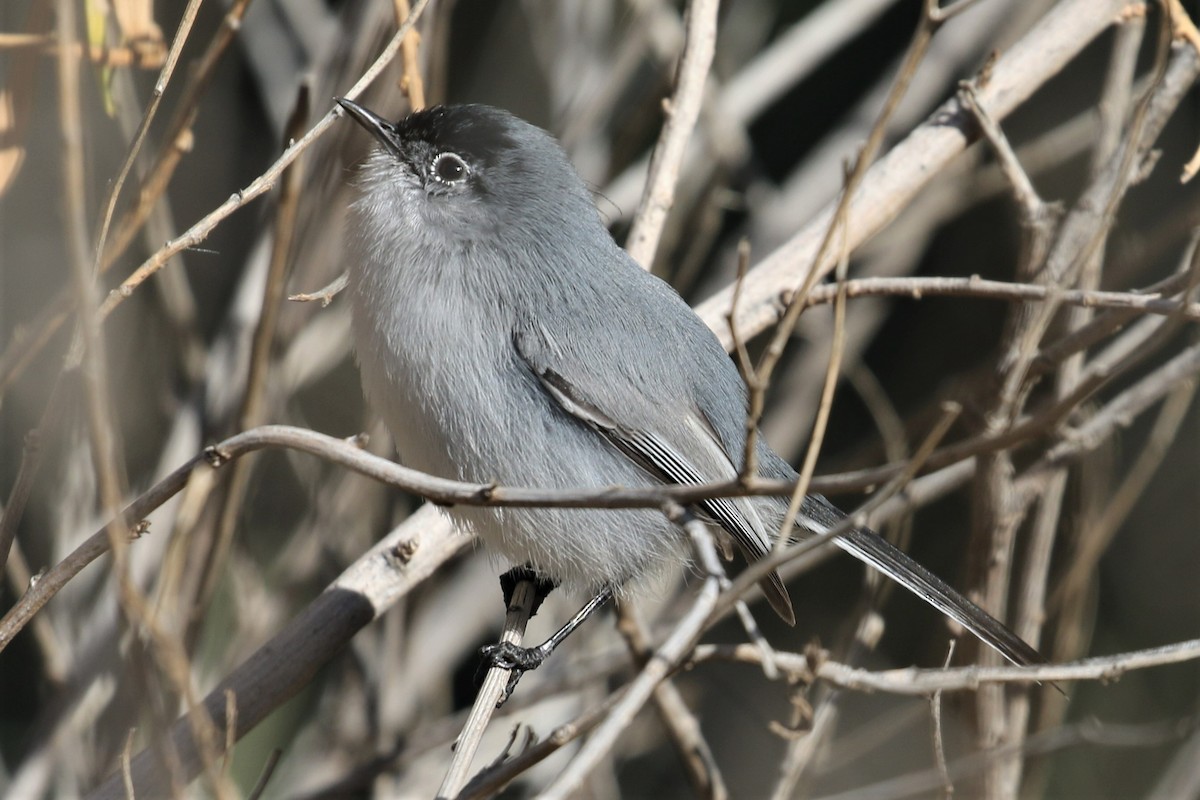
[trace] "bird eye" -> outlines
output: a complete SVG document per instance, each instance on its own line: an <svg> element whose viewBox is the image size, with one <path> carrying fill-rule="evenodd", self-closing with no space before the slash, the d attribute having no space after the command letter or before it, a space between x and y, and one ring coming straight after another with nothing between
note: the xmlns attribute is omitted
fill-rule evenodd
<svg viewBox="0 0 1200 800"><path fill-rule="evenodd" d="M469 174L469 167L461 157L451 152L445 152L436 156L431 165L431 171L434 177L443 183L452 184L462 181Z"/></svg>

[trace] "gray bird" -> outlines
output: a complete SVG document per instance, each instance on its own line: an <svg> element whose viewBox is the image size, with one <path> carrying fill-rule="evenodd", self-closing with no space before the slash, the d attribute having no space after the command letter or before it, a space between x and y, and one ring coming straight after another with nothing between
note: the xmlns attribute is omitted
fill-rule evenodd
<svg viewBox="0 0 1200 800"><path fill-rule="evenodd" d="M640 268L613 240L565 153L548 133L501 110L481 105L448 105L415 112L395 124L346 99L339 104L379 142L356 175L359 195L352 206L348 235L353 337L367 398L384 417L403 463L431 474L473 482L553 488L690 484L735 478L743 455L747 398L744 382L714 335L670 286ZM659 510L456 507L447 513L512 563L528 565L537 576L594 598L557 636L538 648L492 648L494 662L521 670L535 667L595 606L687 559L686 540ZM1009 629L871 530L857 529L836 544L921 597L1018 665L1043 661L1037 652ZM767 555L787 509L784 498L758 497L702 501L695 510L726 533L749 562ZM800 537L828 531L844 515L822 497L807 497L796 525ZM795 624L790 598L774 571L761 584L771 606L788 624ZM760 475L795 481L795 471L758 437Z"/></svg>

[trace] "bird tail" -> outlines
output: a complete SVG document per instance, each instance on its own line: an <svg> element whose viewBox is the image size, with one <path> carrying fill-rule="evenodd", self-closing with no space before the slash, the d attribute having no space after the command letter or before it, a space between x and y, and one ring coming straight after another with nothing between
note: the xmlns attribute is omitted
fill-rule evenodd
<svg viewBox="0 0 1200 800"><path fill-rule="evenodd" d="M870 529L858 528L838 538L835 543L844 550L879 571L958 623L980 640L1016 665L1043 664L1045 658L1003 623L957 591L940 578ZM819 534L829 531L845 515L820 495L812 495L805 499L798 524Z"/></svg>

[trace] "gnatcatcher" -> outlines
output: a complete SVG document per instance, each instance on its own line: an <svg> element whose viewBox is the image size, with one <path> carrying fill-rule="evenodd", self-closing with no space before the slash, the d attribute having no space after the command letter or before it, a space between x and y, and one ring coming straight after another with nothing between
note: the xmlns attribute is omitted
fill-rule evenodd
<svg viewBox="0 0 1200 800"><path fill-rule="evenodd" d="M451 104L416 112L394 124L348 99L337 102L379 142L358 173L360 196L353 204L348 238L353 337L366 394L388 425L403 463L431 474L474 482L552 488L691 484L736 478L744 449L747 394L740 375L714 335L670 286L642 269L616 244L602 222L589 192L557 142L544 131L495 107ZM586 613L629 586L685 558L686 539L659 510L455 507L447 512L513 563L528 565L538 577L595 595ZM858 528L836 544L912 591L1017 664L1041 663L1040 655L1008 628L872 531ZM766 555L786 513L786 498L758 497L703 501L695 510L728 534L749 561ZM517 670L534 669L587 613L582 614L538 648L490 648L492 661ZM828 531L843 515L820 495L806 498L796 525L800 536ZM761 584L771 607L789 624L796 622L788 593L774 571ZM758 437L757 457L762 477L795 480L794 470Z"/></svg>

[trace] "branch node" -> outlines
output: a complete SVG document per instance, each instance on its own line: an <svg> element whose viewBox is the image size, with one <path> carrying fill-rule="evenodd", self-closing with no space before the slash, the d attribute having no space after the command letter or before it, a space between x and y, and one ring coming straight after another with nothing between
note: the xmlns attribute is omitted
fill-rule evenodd
<svg viewBox="0 0 1200 800"><path fill-rule="evenodd" d="M231 454L226 450L216 445L204 448L203 457L213 469L218 469L231 460Z"/></svg>

